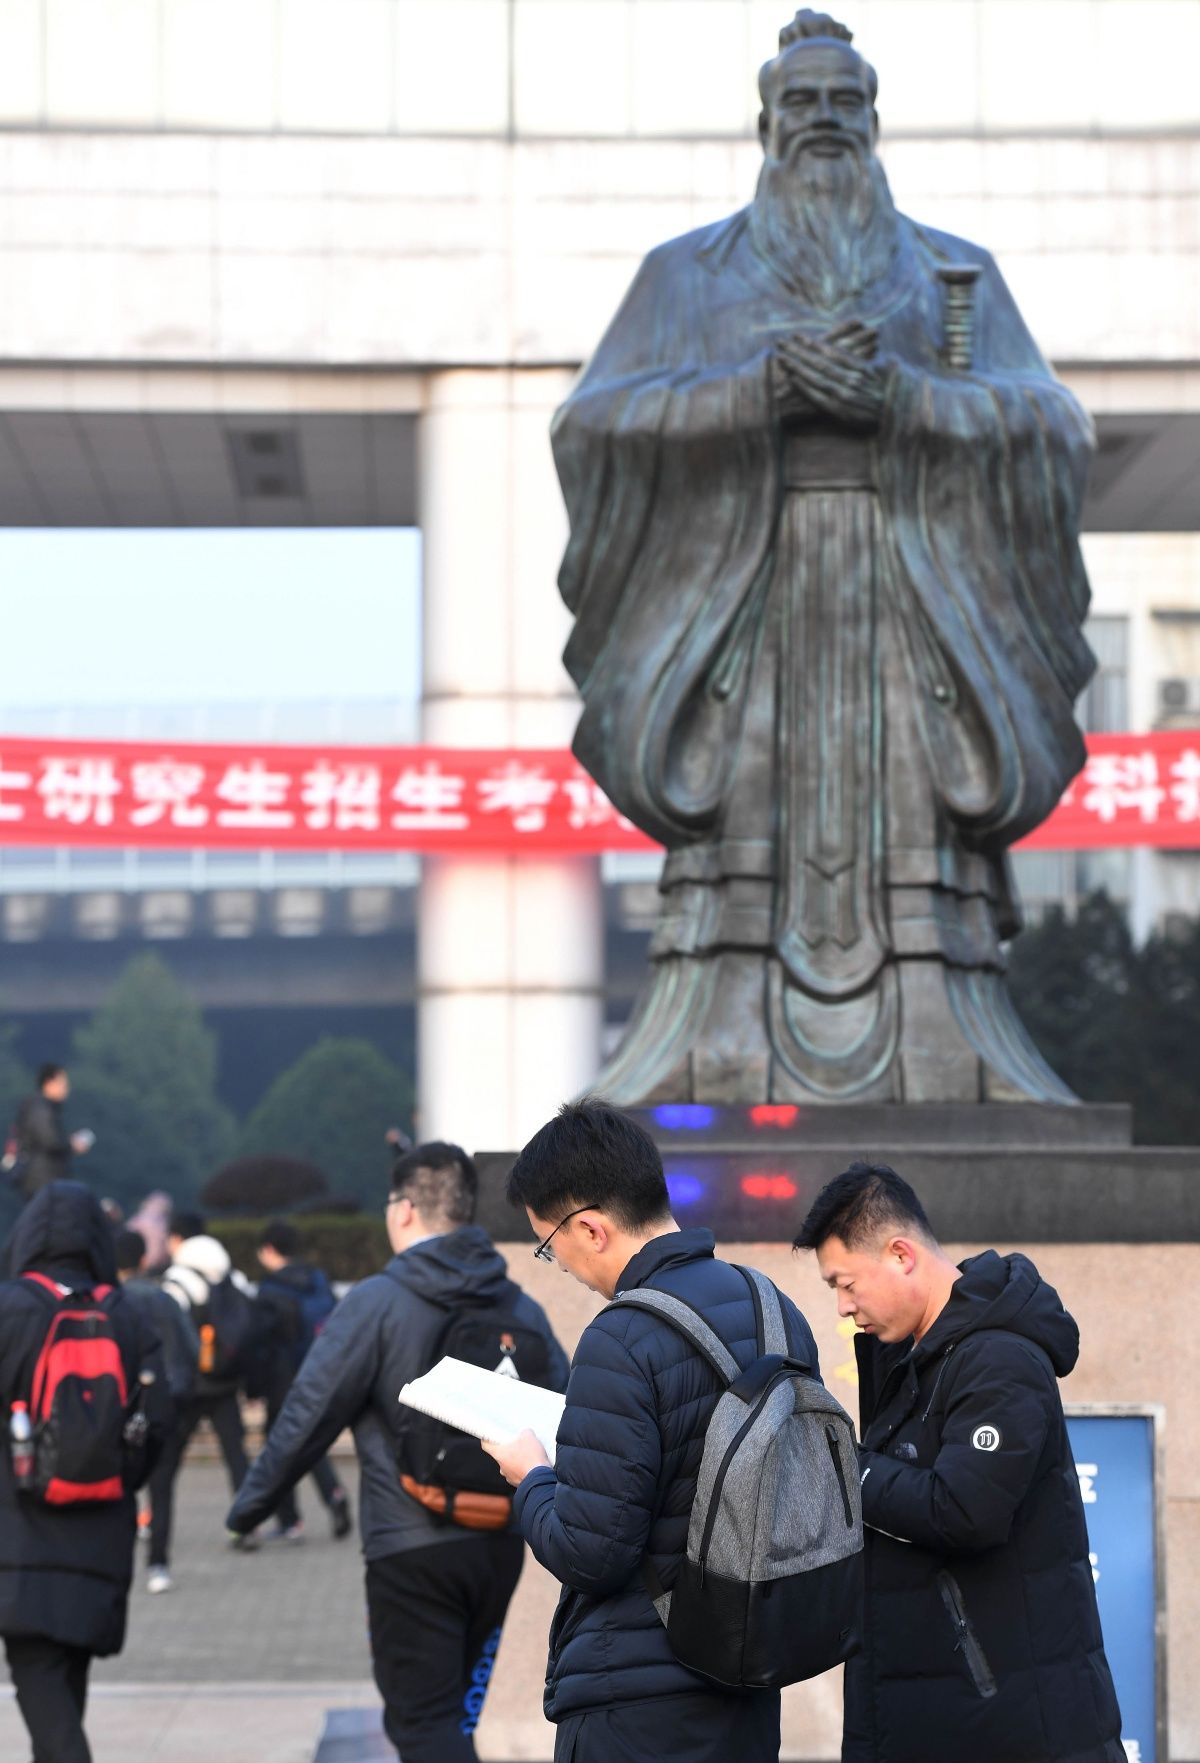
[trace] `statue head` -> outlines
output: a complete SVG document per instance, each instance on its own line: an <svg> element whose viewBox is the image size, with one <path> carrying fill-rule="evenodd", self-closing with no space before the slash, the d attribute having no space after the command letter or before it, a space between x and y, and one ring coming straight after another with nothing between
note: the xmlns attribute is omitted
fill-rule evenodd
<svg viewBox="0 0 1200 1763"><path fill-rule="evenodd" d="M851 47L851 32L828 15L805 9L780 34L780 53L761 69L759 83L764 106L758 123L765 159L752 212L753 233L792 288L826 311L856 298L888 269L896 246L897 220L882 164L875 153L879 124L874 106L878 83L873 68Z"/></svg>
<svg viewBox="0 0 1200 1763"><path fill-rule="evenodd" d="M852 48L852 32L827 14L804 9L780 33L780 53L760 69L759 86L763 107L759 119L759 132L766 157L795 166L804 154L816 161L832 162L852 153L861 160L873 154L878 134L878 117L874 106L879 82L873 68Z"/></svg>

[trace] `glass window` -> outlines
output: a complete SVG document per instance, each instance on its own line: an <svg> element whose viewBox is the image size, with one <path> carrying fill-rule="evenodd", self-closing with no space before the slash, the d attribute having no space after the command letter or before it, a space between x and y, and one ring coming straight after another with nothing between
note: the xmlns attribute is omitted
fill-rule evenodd
<svg viewBox="0 0 1200 1763"><path fill-rule="evenodd" d="M1129 619L1124 616L1096 616L1086 622L1085 635L1097 658L1097 671L1081 697L1078 706L1079 722L1086 733L1123 732L1129 727L1128 692L1128 673Z"/></svg>

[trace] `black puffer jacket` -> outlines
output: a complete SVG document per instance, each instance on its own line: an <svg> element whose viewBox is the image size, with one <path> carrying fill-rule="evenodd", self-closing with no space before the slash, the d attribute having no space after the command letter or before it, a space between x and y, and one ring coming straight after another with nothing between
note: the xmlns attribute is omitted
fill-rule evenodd
<svg viewBox="0 0 1200 1763"><path fill-rule="evenodd" d="M404 1413L397 1399L402 1384L430 1370L437 1356L437 1343L455 1306L499 1297L510 1289L505 1263L482 1228L470 1225L418 1244L392 1259L386 1271L357 1284L341 1301L306 1356L266 1444L242 1486L227 1521L232 1529L247 1533L272 1513L282 1493L309 1473L345 1427L352 1427L360 1466L360 1519L364 1554L368 1561L436 1543L450 1543L480 1534L438 1522L400 1488L396 1465ZM514 1317L545 1336L555 1387L565 1388L568 1364L541 1307L524 1292L515 1294Z"/></svg>
<svg viewBox="0 0 1200 1763"><path fill-rule="evenodd" d="M987 1252L967 1261L941 1316L913 1350L860 1336L856 1342L861 1377L863 1509L867 1529L865 1649L846 1668L843 1763L1124 1763L1119 1712L1102 1643L1081 1498L1056 1379L1072 1370L1078 1354L1077 1326L1029 1259Z"/></svg>
<svg viewBox="0 0 1200 1763"><path fill-rule="evenodd" d="M564 1586L551 1634L544 1709L551 1720L620 1702L714 1691L713 1684L678 1663L642 1583L639 1566L648 1554L664 1584L670 1585L685 1548L705 1433L722 1388L714 1371L678 1333L655 1316L634 1309L604 1312L586 1328L574 1357L554 1467L535 1470L519 1485L515 1513L534 1555ZM620 1277L619 1292L646 1286L677 1295L700 1312L744 1368L757 1356L754 1308L746 1280L735 1268L715 1258L712 1232L689 1229L653 1239L634 1256ZM791 1352L817 1369L817 1349L801 1312L784 1299Z"/></svg>
<svg viewBox="0 0 1200 1763"><path fill-rule="evenodd" d="M16 1495L6 1431L12 1401L29 1397L35 1364L53 1314L41 1293L17 1276L0 1285L0 1406L6 1435L0 1443L0 1636L42 1636L101 1655L117 1652L123 1643L135 1534L135 1508L132 1493L113 1503L56 1508ZM116 1284L111 1228L91 1190L72 1181L55 1181L40 1191L21 1214L8 1247L13 1275L35 1270L71 1291ZM160 1448L172 1416L158 1339L123 1295L115 1299L111 1314L130 1388L143 1370L155 1373L144 1404L151 1428L147 1468Z"/></svg>

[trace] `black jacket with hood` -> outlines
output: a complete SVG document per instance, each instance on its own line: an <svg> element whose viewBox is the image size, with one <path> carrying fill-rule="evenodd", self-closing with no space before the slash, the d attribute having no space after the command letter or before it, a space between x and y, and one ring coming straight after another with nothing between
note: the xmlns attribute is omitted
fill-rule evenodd
<svg viewBox="0 0 1200 1763"><path fill-rule="evenodd" d="M1089 1763L1124 1763L1118 1707L1103 1647L1079 1486L1056 1379L1068 1375L1078 1356L1077 1326L1027 1257L986 1252L965 1261L946 1307L921 1342L885 1346L867 1335L855 1340L860 1370L862 1499L867 1538L865 1648L846 1668L843 1763Z"/></svg>
<svg viewBox="0 0 1200 1763"><path fill-rule="evenodd" d="M229 1527L245 1534L269 1516L284 1491L308 1474L345 1427L352 1427L360 1464L360 1522L364 1555L368 1561L437 1543L449 1543L481 1534L439 1522L401 1490L396 1459L404 1414L397 1397L402 1384L432 1369L439 1339L456 1305L498 1299L510 1288L505 1263L482 1228L470 1224L419 1243L392 1259L385 1271L358 1284L341 1300L307 1355L264 1448L242 1486L229 1515ZM541 1307L523 1292L515 1291L512 1314L526 1326L543 1333L555 1388L565 1389L569 1366Z"/></svg>
<svg viewBox="0 0 1200 1763"><path fill-rule="evenodd" d="M5 1435L0 1451L0 1636L44 1637L100 1655L116 1653L123 1644L135 1535L135 1505L132 1493L112 1503L54 1508L16 1494L6 1432L12 1401L29 1399L34 1369L53 1313L43 1295L19 1275L36 1270L72 1292L117 1284L111 1227L90 1189L71 1181L55 1181L35 1195L18 1220L7 1250L12 1277L0 1284L0 1399ZM137 1310L122 1294L112 1302L113 1325L131 1389L144 1369L155 1374L143 1404L151 1426L146 1468L156 1458L172 1419L160 1344Z"/></svg>

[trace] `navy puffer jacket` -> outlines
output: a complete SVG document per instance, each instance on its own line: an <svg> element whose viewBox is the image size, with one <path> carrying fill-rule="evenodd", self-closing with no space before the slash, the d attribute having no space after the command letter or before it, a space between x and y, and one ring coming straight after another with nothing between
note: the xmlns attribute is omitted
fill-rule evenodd
<svg viewBox="0 0 1200 1763"><path fill-rule="evenodd" d="M520 1485L514 1506L518 1522L536 1557L564 1586L552 1627L544 1706L550 1720L619 1702L714 1690L713 1684L678 1663L643 1586L639 1567L648 1554L664 1584L671 1584L684 1549L707 1425L722 1389L715 1373L681 1336L655 1316L632 1309L600 1314L585 1330L574 1357L554 1468L535 1469ZM647 1286L676 1295L699 1310L744 1368L757 1356L753 1306L746 1280L734 1267L714 1258L714 1237L706 1230L690 1229L652 1239L634 1256L619 1279L619 1292ZM790 1351L817 1370L817 1346L801 1313L785 1298Z"/></svg>

